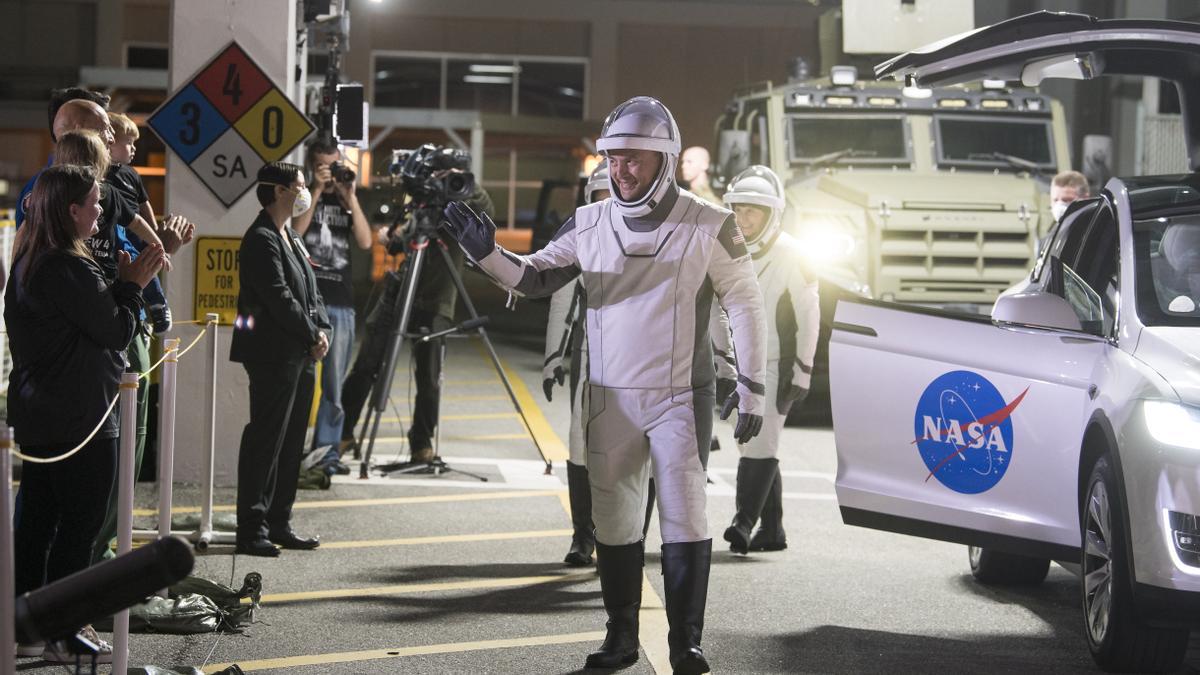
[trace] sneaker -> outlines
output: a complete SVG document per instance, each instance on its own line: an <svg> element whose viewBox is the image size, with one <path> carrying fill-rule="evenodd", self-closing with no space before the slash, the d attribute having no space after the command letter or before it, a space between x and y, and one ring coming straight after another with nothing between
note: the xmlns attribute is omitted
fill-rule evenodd
<svg viewBox="0 0 1200 675"><path fill-rule="evenodd" d="M64 640L60 640L47 643L42 657L45 661L55 663L75 663L77 660L82 663L90 663L94 656L89 652L80 652L79 640L85 641L95 646L96 650L94 657L96 663L112 663L112 645L100 637L91 625L87 625L77 633L76 638Z"/></svg>
<svg viewBox="0 0 1200 675"><path fill-rule="evenodd" d="M15 657L20 658L39 657L43 654L46 645L44 641L37 641L28 643L17 643L15 651Z"/></svg>

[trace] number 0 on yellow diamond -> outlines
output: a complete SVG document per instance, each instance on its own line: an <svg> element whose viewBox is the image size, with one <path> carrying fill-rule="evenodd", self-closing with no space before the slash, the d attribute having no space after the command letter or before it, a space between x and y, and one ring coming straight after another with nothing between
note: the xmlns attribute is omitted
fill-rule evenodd
<svg viewBox="0 0 1200 675"><path fill-rule="evenodd" d="M311 127L309 123L281 93L278 89L272 89L236 122L235 127L245 139L266 162L279 161L298 142L309 133Z"/></svg>

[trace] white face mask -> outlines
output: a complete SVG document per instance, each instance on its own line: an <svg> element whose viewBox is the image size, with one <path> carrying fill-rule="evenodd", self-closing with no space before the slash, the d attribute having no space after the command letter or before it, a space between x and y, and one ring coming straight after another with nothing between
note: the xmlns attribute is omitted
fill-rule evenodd
<svg viewBox="0 0 1200 675"><path fill-rule="evenodd" d="M310 192L305 186L297 192L295 200L293 204L292 213L293 218L301 216L308 211L312 204L312 197Z"/></svg>
<svg viewBox="0 0 1200 675"><path fill-rule="evenodd" d="M1062 217L1070 204L1071 203L1058 200L1054 200L1051 204L1050 210L1055 221L1059 221Z"/></svg>

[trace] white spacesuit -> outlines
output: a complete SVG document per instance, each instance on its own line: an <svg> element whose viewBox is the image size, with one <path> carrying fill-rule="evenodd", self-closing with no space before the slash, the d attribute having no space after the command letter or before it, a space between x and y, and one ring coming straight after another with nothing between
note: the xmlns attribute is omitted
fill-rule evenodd
<svg viewBox="0 0 1200 675"><path fill-rule="evenodd" d="M744 240L731 213L678 189L673 180L681 144L677 125L667 108L651 97L637 97L618 106L607 118L596 148L609 158L612 198L579 208L544 249L527 256L516 256L495 245L493 223L457 201L446 208L447 225L469 256L501 285L523 295L548 295L581 274L587 298L586 326L589 354L587 453L602 591L609 618L605 643L587 658L587 667L616 667L636 661L643 558L642 525L651 457L657 486L671 661L676 673L703 673L709 669L700 646L711 552L705 513L705 477L697 449L710 441L711 405L697 403L697 392L712 392L713 371L708 327L712 300L720 298L741 349L737 389L731 397L739 407L737 435L746 442L758 431L764 406L765 324L761 297ZM629 157L657 157L657 174L645 186L630 178ZM638 191L625 195L620 186L636 185Z"/></svg>
<svg viewBox="0 0 1200 675"><path fill-rule="evenodd" d="M587 300L581 278L553 292L550 303L547 324L543 373L543 389L547 400L552 400L554 383L563 385L568 373L571 414L568 439L569 457L567 464L568 489L573 529L572 544L563 562L573 566L591 565L595 542L590 489L586 464L584 425L586 416L585 395L588 385L587 372L587 346L584 321ZM590 204L609 195L609 178L606 164L602 163L593 171L584 187L584 202Z"/></svg>
<svg viewBox="0 0 1200 675"><path fill-rule="evenodd" d="M760 435L739 445L740 457L736 486L736 514L724 537L734 552L745 553L749 550L781 550L787 547L782 522L782 488L777 456L779 440L790 408L804 399L810 386L812 365L818 337L820 313L817 282L801 252L799 242L781 229L785 201L782 183L772 170L764 166L751 166L733 179L724 197L725 203L736 211L744 232L754 233L746 239L758 277L768 324L766 388L769 398ZM730 354L735 351L740 359L742 350L730 348L727 325L723 320L712 330L717 359L718 378L735 377ZM746 223L748 206L758 208L760 227ZM760 529L751 536L751 529L761 516Z"/></svg>

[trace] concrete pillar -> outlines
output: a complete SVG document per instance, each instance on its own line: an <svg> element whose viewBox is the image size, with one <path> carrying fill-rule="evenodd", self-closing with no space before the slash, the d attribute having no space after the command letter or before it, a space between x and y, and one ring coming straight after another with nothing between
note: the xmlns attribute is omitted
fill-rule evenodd
<svg viewBox="0 0 1200 675"><path fill-rule="evenodd" d="M95 65L105 67L122 67L124 63L124 44L125 40L124 9L125 0L98 0L96 7L96 46Z"/></svg>
<svg viewBox="0 0 1200 675"><path fill-rule="evenodd" d="M596 17L591 23L590 46L589 85L587 89L587 109L585 115L587 119L603 120L616 104L620 102L616 100L616 79L618 72L617 56L619 33L619 24L616 19L608 17Z"/></svg>
<svg viewBox="0 0 1200 675"><path fill-rule="evenodd" d="M292 0L256 0L252 2L217 2L213 0L172 0L171 7L169 87L172 94L231 41L235 40L278 87L296 102L294 82L295 63L296 3ZM166 180L166 207L169 212L183 214L197 224L197 237L215 236L242 237L260 209L252 190L227 210L209 191L181 159L168 150ZM207 405L206 349L199 347L180 360L178 371L176 481L200 482L206 465ZM222 326L219 338L215 475L217 485L235 485L237 456L241 432L248 418L248 381L242 367L227 360L232 328ZM177 254L166 284L169 303L177 320L201 318L194 315L194 283L198 260L195 246L187 246ZM199 328L188 326L174 330L188 344Z"/></svg>

